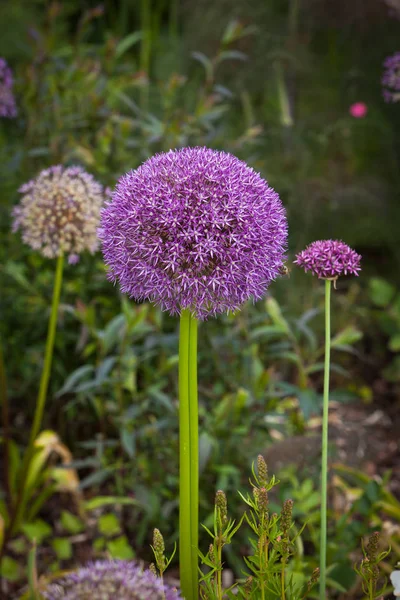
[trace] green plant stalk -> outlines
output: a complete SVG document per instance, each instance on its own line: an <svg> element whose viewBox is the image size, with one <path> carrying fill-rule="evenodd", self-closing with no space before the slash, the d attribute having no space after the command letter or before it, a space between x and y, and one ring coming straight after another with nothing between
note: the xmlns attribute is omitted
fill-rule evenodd
<svg viewBox="0 0 400 600"><path fill-rule="evenodd" d="M18 528L26 499L24 496L26 480L30 464L34 451L34 443L39 433L42 422L46 400L51 370L57 321L62 283L64 260L63 254L57 258L56 269L50 318L48 328L44 361L41 377L33 422L30 433L28 447L25 453L21 471L19 498L15 510L15 518L12 523L11 534Z"/></svg>
<svg viewBox="0 0 400 600"><path fill-rule="evenodd" d="M221 540L222 536L222 531L220 531L219 536L218 546L217 559L218 563L217 578L217 598L218 600L222 600L223 596L222 589L222 544Z"/></svg>
<svg viewBox="0 0 400 600"><path fill-rule="evenodd" d="M10 511L12 503L10 479L9 458L10 460L10 441L11 437L10 430L9 406L7 392L6 374L4 362L2 345L0 339L0 400L2 408L3 441L4 447L3 459L4 481L6 504Z"/></svg>
<svg viewBox="0 0 400 600"><path fill-rule="evenodd" d="M151 28L151 11L150 0L141 0L141 27L143 36L142 37L140 52L140 68L146 75L149 78L152 33ZM148 106L149 92L149 85L144 85L141 89L141 110L147 110Z"/></svg>
<svg viewBox="0 0 400 600"><path fill-rule="evenodd" d="M190 498L191 508L190 512L191 522L191 555L193 579L193 597L197 600L198 596L198 555L199 503L199 449L198 426L198 400L197 377L197 344L198 322L195 317L189 315L190 321L189 358L189 396L190 418Z"/></svg>
<svg viewBox="0 0 400 600"><path fill-rule="evenodd" d="M179 531L180 577L182 595L187 600L197 600L197 546L195 542L197 535L197 523L198 503L193 511L193 507L198 497L197 481L198 465L198 449L194 442L198 439L196 418L197 412L197 384L190 380L196 373L196 365L192 364L197 359L196 352L196 339L191 340L191 334L196 338L196 324L192 324L193 318L188 310L183 310L180 320L179 361L179 430L180 452ZM196 553L196 569L194 569L194 553ZM192 427L196 430L192 437ZM196 394L192 400L191 393ZM195 474L190 473L195 469Z"/></svg>
<svg viewBox="0 0 400 600"><path fill-rule="evenodd" d="M178 22L179 4L179 0L169 0L169 36L174 39L176 39L178 34Z"/></svg>
<svg viewBox="0 0 400 600"><path fill-rule="evenodd" d="M327 535L327 496L328 474L328 423L329 401L330 352L331 338L330 308L331 281L326 279L325 284L325 353L324 376L323 405L322 436L322 453L321 476L321 524L320 547L320 600L326 600L326 557Z"/></svg>

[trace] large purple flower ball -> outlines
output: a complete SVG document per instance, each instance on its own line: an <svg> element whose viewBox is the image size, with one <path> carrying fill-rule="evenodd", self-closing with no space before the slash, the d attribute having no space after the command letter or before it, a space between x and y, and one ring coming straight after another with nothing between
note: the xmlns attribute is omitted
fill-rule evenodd
<svg viewBox="0 0 400 600"><path fill-rule="evenodd" d="M234 156L227 153L204 148L195 147L162 153L151 158L136 170L128 173L119 180L111 200L102 211L100 233L105 261L109 267L109 278L113 281L119 280L121 291L138 300L150 300L172 314L178 314L184 309L189 309L195 317L203 319L221 312L234 311L250 298L258 299L264 294L270 282L279 275L283 265L287 236L287 223L284 208L278 195L258 173Z"/></svg>
<svg viewBox="0 0 400 600"><path fill-rule="evenodd" d="M361 256L343 242L339 240L320 240L312 243L304 250L297 255L294 263L303 268L306 272L310 271L322 279L336 279L340 276L350 274L358 276L358 273L361 269L360 264Z"/></svg>

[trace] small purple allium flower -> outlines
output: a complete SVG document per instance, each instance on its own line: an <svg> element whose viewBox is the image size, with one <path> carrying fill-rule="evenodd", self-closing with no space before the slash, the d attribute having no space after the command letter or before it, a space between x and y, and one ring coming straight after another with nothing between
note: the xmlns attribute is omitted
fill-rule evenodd
<svg viewBox="0 0 400 600"><path fill-rule="evenodd" d="M284 209L278 195L259 174L233 155L205 148L195 147L161 153L151 158L136 170L128 173L120 179L109 203L102 211L100 233L105 261L110 266L109 277L112 281L119 280L121 291L138 300L148 299L173 314L179 314L182 309L189 309L196 317L203 319L221 312L234 311L251 297L258 299L263 295L270 282L278 276L283 265L287 236L287 223Z"/></svg>
<svg viewBox="0 0 400 600"><path fill-rule="evenodd" d="M384 62L384 66L385 70L382 79L382 85L384 86L383 95L387 102L398 102L400 99L400 52L398 52L393 55L386 58Z"/></svg>
<svg viewBox="0 0 400 600"><path fill-rule="evenodd" d="M74 265L79 259L79 255L86 249L93 253L97 250L99 244L97 233L100 217L100 211L108 192L93 177L78 166L65 168L59 165L42 171L37 178L21 186L19 190L23 195L19 205L14 208L13 213L14 218L13 231L21 229L23 241L36 250L40 250L43 255L49 258L53 258L65 253L69 255L69 262Z"/></svg>
<svg viewBox="0 0 400 600"><path fill-rule="evenodd" d="M360 264L361 256L343 242L338 240L322 240L313 242L304 250L296 255L296 259L294 263L303 268L306 272L310 271L321 279L335 279L342 275L352 274L358 276L358 273L361 269Z"/></svg>
<svg viewBox="0 0 400 600"><path fill-rule="evenodd" d="M13 81L12 72L4 58L0 58L0 117L11 118L16 117L17 111L14 96L12 91Z"/></svg>
<svg viewBox="0 0 400 600"><path fill-rule="evenodd" d="M81 568L50 584L42 594L45 600L181 600L179 593L174 589L166 585L148 569L144 569L136 563L131 561L118 560L112 561L105 560L90 563L85 567Z"/></svg>

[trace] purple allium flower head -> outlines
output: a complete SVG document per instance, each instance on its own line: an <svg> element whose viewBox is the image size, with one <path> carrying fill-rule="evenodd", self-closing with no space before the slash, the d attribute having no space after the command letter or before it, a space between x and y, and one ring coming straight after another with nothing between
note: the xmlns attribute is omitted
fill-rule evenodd
<svg viewBox="0 0 400 600"><path fill-rule="evenodd" d="M13 81L12 73L5 60L5 59L0 57L0 117L13 118L17 116L17 111L14 96L12 91Z"/></svg>
<svg viewBox="0 0 400 600"><path fill-rule="evenodd" d="M398 102L400 99L400 52L398 52L393 55L386 58L384 62L384 66L385 70L382 79L382 85L384 86L383 95L387 102Z"/></svg>
<svg viewBox="0 0 400 600"><path fill-rule="evenodd" d="M269 283L278 276L283 265L287 234L287 223L284 209L278 195L259 174L233 155L205 148L193 147L159 154L151 158L136 170L128 173L120 179L111 200L102 211L100 237L106 264L110 266L109 277L112 281L119 280L121 291L138 300L148 299L173 314L179 314L182 309L188 309L200 319L222 312L235 310L251 297L258 299L263 295Z"/></svg>
<svg viewBox="0 0 400 600"><path fill-rule="evenodd" d="M334 240L322 240L313 242L304 250L297 255L294 263L303 268L306 272L310 271L322 279L335 279L342 275L352 274L358 276L358 273L361 269L360 264L361 256L358 254L342 241Z"/></svg>
<svg viewBox="0 0 400 600"><path fill-rule="evenodd" d="M65 253L69 255L69 261L72 265L78 262L80 253L86 249L93 253L97 249L99 244L97 233L100 217L100 211L107 194L103 187L93 177L78 166L65 168L59 165L42 171L37 178L21 186L19 190L23 195L19 205L14 208L13 213L14 218L13 231L21 229L23 241L50 259Z"/></svg>
<svg viewBox="0 0 400 600"><path fill-rule="evenodd" d="M90 563L86 566L66 575L61 579L50 584L42 594L46 600L180 600L181 596L176 590L165 584L148 569L144 569L135 562L120 560L105 560Z"/></svg>

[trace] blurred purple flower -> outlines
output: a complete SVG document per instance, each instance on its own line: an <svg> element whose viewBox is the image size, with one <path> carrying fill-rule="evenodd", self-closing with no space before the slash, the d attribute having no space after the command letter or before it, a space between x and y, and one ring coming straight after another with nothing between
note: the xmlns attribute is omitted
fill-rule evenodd
<svg viewBox="0 0 400 600"><path fill-rule="evenodd" d="M222 312L235 310L251 297L258 299L263 295L270 282L278 276L283 265L287 236L287 223L284 209L278 195L259 174L233 155L197 146L155 155L137 169L123 176L118 183L111 200L102 211L100 237L106 264L110 266L109 277L112 281L119 280L121 291L138 300L148 299L174 315L188 308L200 319Z"/></svg>
<svg viewBox="0 0 400 600"><path fill-rule="evenodd" d="M297 255L294 263L303 268L306 272L310 271L322 279L335 279L342 275L352 274L358 276L358 273L361 269L360 264L361 256L358 254L342 241L334 240L322 240L313 242L304 250Z"/></svg>
<svg viewBox="0 0 400 600"><path fill-rule="evenodd" d="M13 80L12 72L4 58L0 58L0 117L11 118L17 117L17 110L15 100L12 90Z"/></svg>
<svg viewBox="0 0 400 600"><path fill-rule="evenodd" d="M349 109L350 114L355 118L363 118L367 115L368 109L367 105L363 102L358 102L353 104L352 104Z"/></svg>
<svg viewBox="0 0 400 600"><path fill-rule="evenodd" d="M74 572L69 573L61 579L50 584L42 594L46 600L161 600L179 600L182 598L177 591L166 585L149 570L145 570L135 562L130 562L122 560L105 560L90 563Z"/></svg>
<svg viewBox="0 0 400 600"><path fill-rule="evenodd" d="M384 73L382 79L382 85L384 86L383 93L384 99L388 102L398 102L400 99L400 52L398 52L393 55L386 58L384 62Z"/></svg>
<svg viewBox="0 0 400 600"><path fill-rule="evenodd" d="M93 177L78 166L65 168L59 165L42 171L37 178L21 186L19 190L23 195L19 205L14 208L13 213L14 218L13 231L21 229L23 241L50 259L65 254L69 254L69 263L74 264L79 261L79 256L85 249L93 253L97 250L99 243L97 235L101 209L107 193L104 189Z"/></svg>

